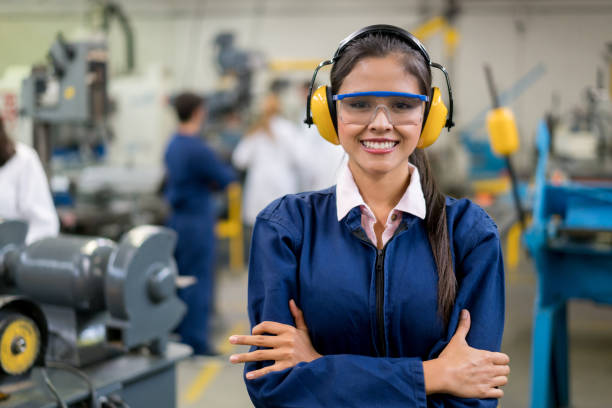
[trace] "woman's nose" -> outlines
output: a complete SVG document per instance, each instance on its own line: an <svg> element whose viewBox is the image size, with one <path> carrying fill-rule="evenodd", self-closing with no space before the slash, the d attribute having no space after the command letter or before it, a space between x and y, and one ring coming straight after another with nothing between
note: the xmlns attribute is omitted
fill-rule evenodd
<svg viewBox="0 0 612 408"><path fill-rule="evenodd" d="M387 130L391 130L393 126L388 115L385 108L378 106L375 111L373 117L368 126L370 130L378 131Z"/></svg>

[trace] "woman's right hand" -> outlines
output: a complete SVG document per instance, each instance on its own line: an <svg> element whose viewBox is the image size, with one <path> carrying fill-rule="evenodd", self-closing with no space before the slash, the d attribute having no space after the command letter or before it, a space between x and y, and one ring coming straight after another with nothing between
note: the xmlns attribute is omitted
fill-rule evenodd
<svg viewBox="0 0 612 408"><path fill-rule="evenodd" d="M497 387L506 385L510 371L508 354L477 349L469 346L466 340L470 327L470 316L468 310L462 310L460 320L455 334L441 353L438 358L424 362L425 385L427 394L444 393L465 398L499 398L503 397L503 391Z"/></svg>

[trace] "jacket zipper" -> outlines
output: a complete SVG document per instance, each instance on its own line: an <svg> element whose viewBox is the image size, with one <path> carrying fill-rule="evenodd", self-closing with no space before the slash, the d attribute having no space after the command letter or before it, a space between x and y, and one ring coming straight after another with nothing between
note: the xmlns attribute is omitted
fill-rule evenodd
<svg viewBox="0 0 612 408"><path fill-rule="evenodd" d="M386 246L381 249L376 248L367 237L363 230L356 230L352 233L362 241L376 250L375 272L376 298L376 327L377 331L376 340L376 347L381 356L386 356L386 349L384 329L384 257Z"/></svg>
<svg viewBox="0 0 612 408"><path fill-rule="evenodd" d="M376 248L367 237L364 231L360 229L353 231L353 234L362 241L376 250L375 273L376 271L376 297L377 319L376 325L377 329L377 349L382 356L386 356L387 354L385 338L384 315L384 258L387 246L398 234L406 229L406 226L402 223L397 229L392 237L381 250Z"/></svg>
<svg viewBox="0 0 612 408"><path fill-rule="evenodd" d="M377 336L378 350L380 350L382 356L386 356L386 346L384 328L384 256L386 248L386 244L381 251L377 249L376 264L376 292L377 314Z"/></svg>

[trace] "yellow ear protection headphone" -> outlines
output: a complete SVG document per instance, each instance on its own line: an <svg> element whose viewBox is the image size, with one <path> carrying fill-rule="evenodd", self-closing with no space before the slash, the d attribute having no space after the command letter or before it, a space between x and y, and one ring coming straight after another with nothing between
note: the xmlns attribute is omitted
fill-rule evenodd
<svg viewBox="0 0 612 408"><path fill-rule="evenodd" d="M311 82L307 102L305 123L309 125L316 124L318 131L323 138L332 143L338 145L339 141L337 133L337 118L336 105L332 98L331 87L322 85L313 94L313 88L318 71L324 66L334 64L339 58L350 43L356 39L375 33L379 33L398 37L422 55L428 65L442 71L445 75L449 98L449 108L448 110L441 97L440 90L436 87L432 87L430 93L420 138L417 147L422 148L428 147L435 142L444 127L450 130L454 124L452 119L453 111L453 104L452 91L447 71L442 65L431 61L428 53L422 43L410 33L398 27L390 25L373 25L361 29L351 34L341 42L332 59L321 62L315 70Z"/></svg>

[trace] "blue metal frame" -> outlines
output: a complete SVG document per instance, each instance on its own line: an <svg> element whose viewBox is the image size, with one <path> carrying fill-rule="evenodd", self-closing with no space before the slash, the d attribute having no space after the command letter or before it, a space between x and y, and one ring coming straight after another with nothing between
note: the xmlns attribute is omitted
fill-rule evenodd
<svg viewBox="0 0 612 408"><path fill-rule="evenodd" d="M380 91L373 91L369 92L361 92L342 94L337 94L332 96L332 100L341 100L349 97L362 96L375 96L379 97L398 96L418 99L425 102L429 100L428 96L419 94L407 93L400 92Z"/></svg>
<svg viewBox="0 0 612 408"><path fill-rule="evenodd" d="M570 406L567 319L567 302L572 299L587 299L612 305L612 248L568 239L561 233L570 229L586 232L612 231L612 183L601 183L596 186L570 182L559 185L550 184L547 179L547 172L549 156L549 132L543 120L538 127L536 144L539 152L539 158L535 178L535 193L533 207L533 223L524 235L524 241L534 260L538 277L537 294L535 303L532 354L532 371L531 408L546 408L558 406Z"/></svg>

